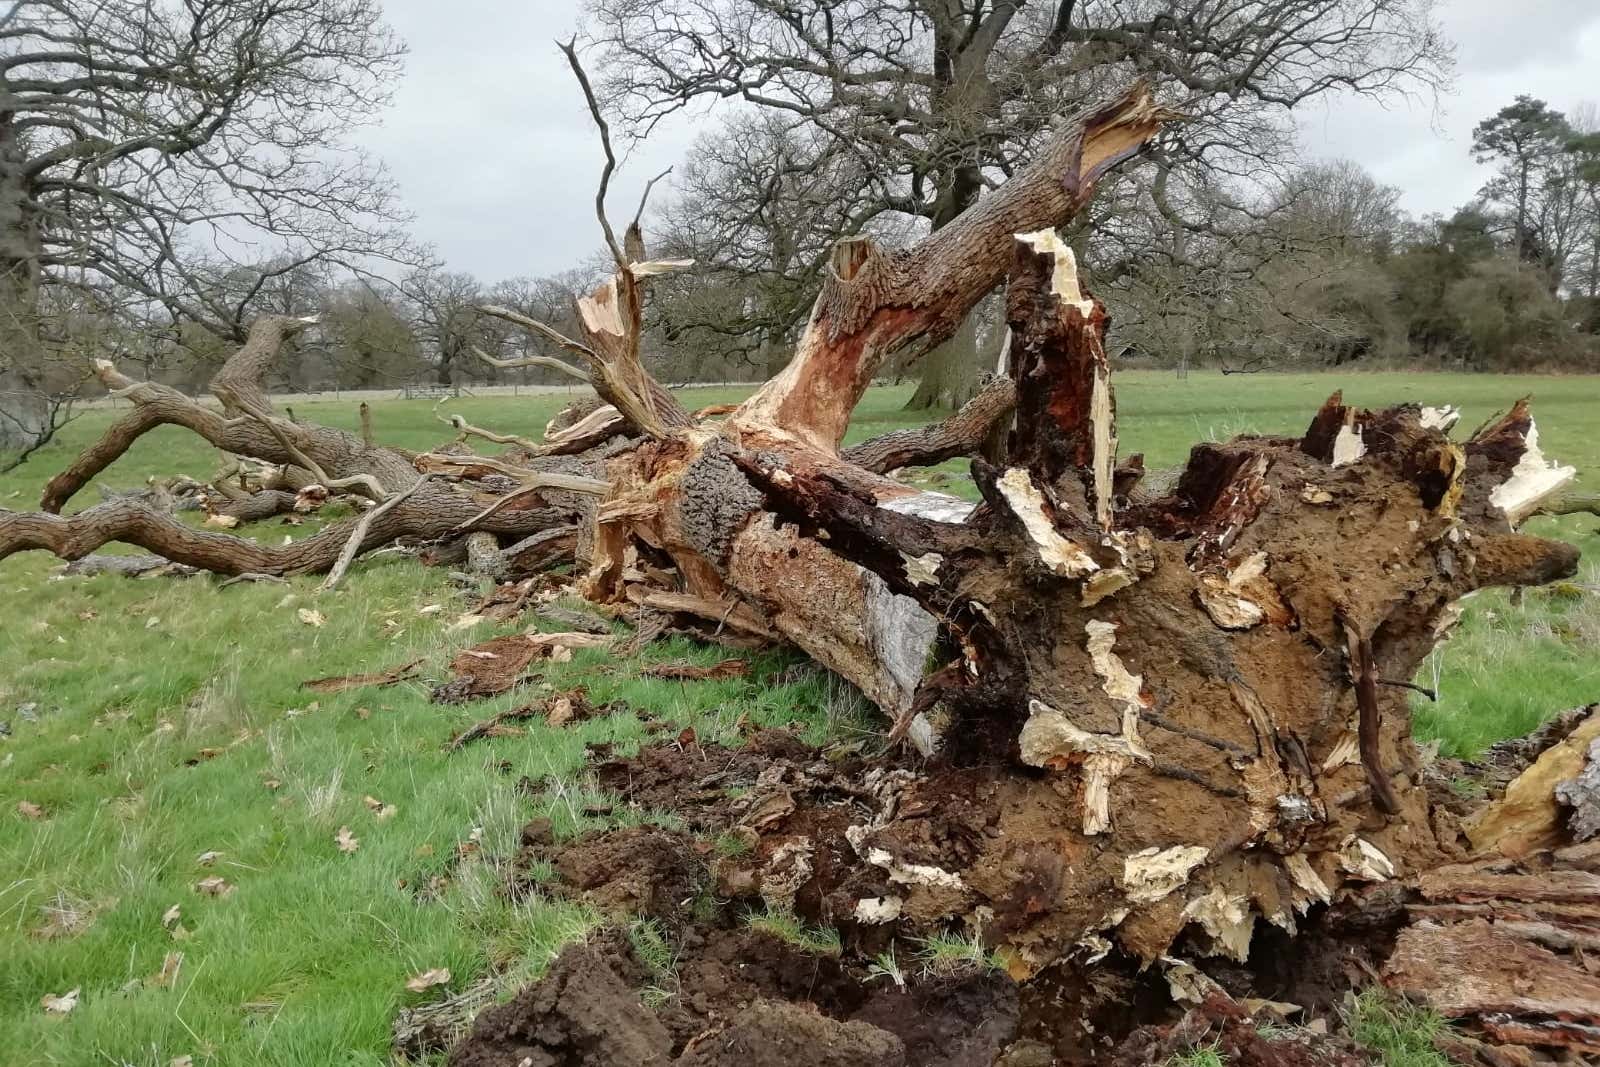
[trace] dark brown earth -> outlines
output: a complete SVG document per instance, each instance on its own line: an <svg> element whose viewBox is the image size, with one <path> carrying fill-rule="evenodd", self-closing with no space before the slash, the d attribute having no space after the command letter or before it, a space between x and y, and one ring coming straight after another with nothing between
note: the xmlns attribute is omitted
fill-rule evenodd
<svg viewBox="0 0 1600 1067"><path fill-rule="evenodd" d="M1145 1067L1166 1062L1169 1058L1201 1050L1213 1050L1228 1067L1366 1067L1381 1061L1352 1042L1336 1035L1316 1035L1305 1029L1273 1028L1264 1033L1259 1021L1230 999L1215 995L1171 1025L1143 1027L1127 1038L1108 1062L1116 1067Z"/></svg>
<svg viewBox="0 0 1600 1067"><path fill-rule="evenodd" d="M1026 820L1072 817L1067 803L1044 782L989 766L893 765L868 775L854 755L832 761L784 731L761 731L738 750L692 741L651 745L628 759L603 756L595 771L599 785L642 814L669 812L682 828L641 825L557 840L546 819L528 824L509 889L513 895L548 894L587 903L618 924L563 953L542 980L481 1017L449 1062L474 1067L573 1065L835 1064L841 1067L1022 1067L1099 1062L1155 1064L1175 1053L1214 1046L1245 1067L1340 1067L1371 1062L1342 1039L1274 1023L1270 1040L1231 995L1293 1002L1335 1027L1344 994L1367 980L1392 943L1403 909L1376 886L1365 901L1327 910L1290 938L1262 924L1249 966L1192 955L1218 991L1201 1009L1175 1004L1162 971L1118 952L1087 967L1070 960L1016 982L994 961L929 964L925 938L966 932L950 919L950 889L901 885L883 867L864 861L844 831L873 824L871 842L901 862L959 871L992 912L989 943L1037 923L1060 857L1002 846ZM839 932L838 953L793 943L748 919L772 911ZM632 946L625 925L643 916L672 945L671 973L653 973ZM863 922L853 912L857 899L905 894L906 907L893 922ZM885 973L892 952L900 977Z"/></svg>

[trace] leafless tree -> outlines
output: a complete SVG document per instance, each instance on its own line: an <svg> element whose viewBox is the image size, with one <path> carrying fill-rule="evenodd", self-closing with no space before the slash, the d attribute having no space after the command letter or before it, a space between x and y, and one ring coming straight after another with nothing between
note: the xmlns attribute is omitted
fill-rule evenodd
<svg viewBox="0 0 1600 1067"><path fill-rule="evenodd" d="M668 348L691 346L697 364L711 360L723 366L746 365L764 377L780 371L806 318L833 243L841 237L909 228L883 225L889 209L879 199L858 200L856 193L874 179L860 167L861 158L809 122L776 112L757 112L736 117L721 130L701 138L673 181L676 194L657 214L652 228L661 232L656 251L665 256L695 259L695 276L665 277L652 293L651 325L665 337Z"/></svg>
<svg viewBox="0 0 1600 1067"><path fill-rule="evenodd" d="M0 10L0 375L30 389L47 355L59 351L40 312L44 292L61 289L82 309L199 323L233 342L242 339L262 289L312 262L336 262L358 271L375 256L414 256L396 230L403 218L381 169L350 148L346 135L383 105L404 51L382 21L378 0L16 0Z"/></svg>
<svg viewBox="0 0 1600 1067"><path fill-rule="evenodd" d="M401 287L410 306L414 329L425 357L438 384L449 385L455 381L457 371L466 374L474 361L473 348L483 344L483 318L476 308L483 302L483 288L479 280L469 273L435 269L416 271L402 280Z"/></svg>
<svg viewBox="0 0 1600 1067"><path fill-rule="evenodd" d="M607 59L606 93L612 108L645 133L665 116L711 99L734 99L811 124L860 160L865 181L856 202L917 216L940 229L1007 173L1048 130L1052 115L1121 78L1148 75L1169 102L1181 102L1193 120L1165 134L1153 152L1159 177L1146 176L1141 185L1156 209L1189 225L1177 187L1202 175L1232 174L1248 180L1284 160L1291 145L1283 118L1290 109L1331 92L1389 94L1436 88L1450 78L1452 51L1433 21L1432 0L1062 0L1032 8L1019 0L895 0L872 4L835 0L591 0L591 35ZM968 337L929 358L918 402L960 400L976 376ZM1116 199L1108 196L1081 230L1093 231Z"/></svg>

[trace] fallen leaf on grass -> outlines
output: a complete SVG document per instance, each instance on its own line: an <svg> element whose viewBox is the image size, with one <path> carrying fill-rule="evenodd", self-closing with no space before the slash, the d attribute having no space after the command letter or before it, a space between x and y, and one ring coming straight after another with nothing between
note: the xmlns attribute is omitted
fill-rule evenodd
<svg viewBox="0 0 1600 1067"><path fill-rule="evenodd" d="M40 1003L46 1013L64 1015L71 1012L77 1005L81 987L76 987L59 996L47 994L40 999Z"/></svg>
<svg viewBox="0 0 1600 1067"><path fill-rule="evenodd" d="M665 679L688 680L706 680L742 677L748 673L748 663L743 659L731 658L710 666L700 666L685 662L675 662L656 664L644 667L640 672L641 676Z"/></svg>
<svg viewBox="0 0 1600 1067"><path fill-rule="evenodd" d="M335 841L339 850L347 854L354 853L360 847L358 838L353 835L347 826L341 826L335 836Z"/></svg>
<svg viewBox="0 0 1600 1067"><path fill-rule="evenodd" d="M447 984L451 978L451 971L447 968L436 968L424 971L411 977L406 983L407 990L414 992L423 992L428 989ZM76 996L76 989L72 995Z"/></svg>
<svg viewBox="0 0 1600 1067"><path fill-rule="evenodd" d="M390 686L410 678L422 662L421 658L386 671L319 678L301 682L301 688L324 694L336 693L355 688Z"/></svg>
<svg viewBox="0 0 1600 1067"><path fill-rule="evenodd" d="M209 850L199 854L196 860L197 865L204 867L211 867L224 853L213 850Z"/></svg>
<svg viewBox="0 0 1600 1067"><path fill-rule="evenodd" d="M232 893L236 887L218 875L198 881L194 886L195 891L205 895L220 897L224 897Z"/></svg>
<svg viewBox="0 0 1600 1067"><path fill-rule="evenodd" d="M468 613L460 616L446 627L446 633L457 632L473 627L487 620L485 616L480 614Z"/></svg>
<svg viewBox="0 0 1600 1067"><path fill-rule="evenodd" d="M42 940L52 940L79 935L94 922L94 908L89 902L76 899L63 892L58 892L50 902L40 906L40 910L44 915L45 921L31 932L33 936Z"/></svg>
<svg viewBox="0 0 1600 1067"><path fill-rule="evenodd" d="M572 721L574 717L574 711L573 702L570 697L560 696L551 701L547 715L547 720L550 726L562 726Z"/></svg>
<svg viewBox="0 0 1600 1067"><path fill-rule="evenodd" d="M278 779L269 777L263 779L263 785L270 790L275 791L282 787L282 782Z"/></svg>
<svg viewBox="0 0 1600 1067"><path fill-rule="evenodd" d="M179 904L174 904L162 914L161 923L175 942L190 939L191 933L181 922L181 910Z"/></svg>
<svg viewBox="0 0 1600 1067"><path fill-rule="evenodd" d="M397 809L394 805L386 803L374 797L368 795L363 797L363 802L374 814L378 820L385 820L393 816Z"/></svg>
<svg viewBox="0 0 1600 1067"><path fill-rule="evenodd" d="M438 614L443 611L443 604L434 603L421 607L418 611L418 615L428 616Z"/></svg>
<svg viewBox="0 0 1600 1067"><path fill-rule="evenodd" d="M17 803L17 811L23 816L30 819L39 820L45 818L45 812L42 807L29 801L24 800Z"/></svg>
<svg viewBox="0 0 1600 1067"><path fill-rule="evenodd" d="M299 608L296 612L298 620L303 624L314 627L320 627L325 624L326 618L322 613L313 609Z"/></svg>
<svg viewBox="0 0 1600 1067"><path fill-rule="evenodd" d="M161 968L156 974L146 978L144 983L145 987L162 988L170 988L175 984L184 959L184 953L180 951L172 951L165 955Z"/></svg>
<svg viewBox="0 0 1600 1067"><path fill-rule="evenodd" d="M193 1067L193 1056L186 1054L174 1058L169 1061L168 1067Z"/></svg>

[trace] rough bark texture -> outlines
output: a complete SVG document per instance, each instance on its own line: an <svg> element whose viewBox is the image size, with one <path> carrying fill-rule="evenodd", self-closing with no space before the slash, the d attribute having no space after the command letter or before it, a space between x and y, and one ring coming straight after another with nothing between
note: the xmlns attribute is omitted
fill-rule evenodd
<svg viewBox="0 0 1600 1067"><path fill-rule="evenodd" d="M914 466L931 466L953 458L976 454L994 429L1016 410L1017 394L1015 382L1008 377L994 377L982 387L974 397L949 418L928 426L895 430L846 449L841 456L846 462L876 473L885 474L899 468Z"/></svg>

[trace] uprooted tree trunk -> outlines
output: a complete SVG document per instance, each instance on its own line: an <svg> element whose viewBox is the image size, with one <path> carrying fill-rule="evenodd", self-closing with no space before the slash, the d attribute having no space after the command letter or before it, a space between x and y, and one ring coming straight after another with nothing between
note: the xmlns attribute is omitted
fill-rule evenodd
<svg viewBox="0 0 1600 1067"><path fill-rule="evenodd" d="M371 526L358 545L486 531L548 561L575 551L590 600L752 640L787 639L856 684L920 746L967 774L957 796L884 776L871 783L887 798L870 821L774 845L814 886L781 894L836 922L969 923L1002 948L1018 977L1075 953L1097 958L1114 945L1187 981L1169 949L1188 926L1209 951L1244 958L1257 917L1292 931L1298 916L1346 886L1432 867L1446 855L1421 784L1402 689L1472 589L1544 582L1574 572L1575 550L1513 531L1572 471L1545 463L1525 404L1460 445L1448 438L1449 412L1405 406L1369 413L1329 400L1300 438L1253 437L1197 446L1172 493L1140 496L1138 462L1120 464L1102 306L1082 290L1073 256L1053 232L1082 208L1107 170L1137 153L1169 117L1141 85L1060 125L1036 161L956 221L907 251L885 251L866 238L841 242L792 363L720 423L698 421L643 370L638 353L643 281L678 264L646 261L633 231L625 254L605 226L618 271L578 307L583 337L574 340L497 308L585 359L606 413L636 436L585 456L605 486L597 505L557 504L535 447L509 459L407 454L273 416L259 384L266 360L241 352L213 385L228 410L219 415L176 393L102 372L137 408L50 488L51 511L151 425L175 421L227 450L297 467L391 502L426 473L458 477L421 487ZM838 451L853 408L885 360L938 345L1008 273L1011 384L991 387L947 425ZM0 553L39 547L70 557L117 538L209 570L282 572L333 567L350 526L273 550L113 503L76 514L0 517ZM981 504L914 490L882 472L976 451L1016 405L1007 466L973 463ZM930 833L926 813L944 807L966 813L957 833ZM852 862L877 880L822 880Z"/></svg>

